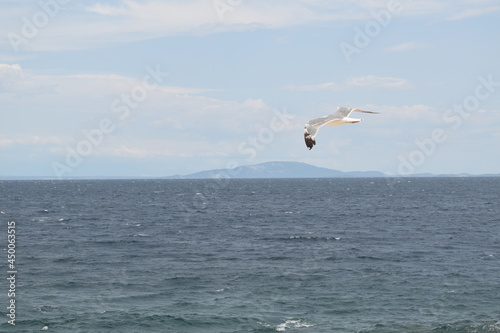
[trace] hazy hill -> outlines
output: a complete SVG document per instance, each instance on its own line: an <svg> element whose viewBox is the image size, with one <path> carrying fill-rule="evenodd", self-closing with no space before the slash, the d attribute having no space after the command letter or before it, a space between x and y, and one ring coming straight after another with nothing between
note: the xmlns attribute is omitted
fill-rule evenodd
<svg viewBox="0 0 500 333"><path fill-rule="evenodd" d="M352 177L385 177L383 173L375 171L362 171L346 172L325 168L313 166L305 163L295 162L267 162L259 164L242 166L232 169L221 169L209 170L181 176L179 175L168 177L169 178L188 179L221 177L228 178L329 178Z"/></svg>

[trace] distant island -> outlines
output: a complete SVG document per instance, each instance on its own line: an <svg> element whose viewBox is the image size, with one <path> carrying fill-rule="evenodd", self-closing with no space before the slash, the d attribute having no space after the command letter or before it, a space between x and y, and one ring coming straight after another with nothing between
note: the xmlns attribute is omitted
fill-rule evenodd
<svg viewBox="0 0 500 333"><path fill-rule="evenodd" d="M159 176L155 177L135 176L92 176L68 177L62 178L67 180L74 179L88 180L137 179L206 179L221 178L250 179L293 178L371 178L394 177L500 177L500 174L485 174L477 175L464 173L456 174L439 174L423 173L407 175L390 175L377 171L353 171L347 172L326 168L314 166L306 163L287 161L271 161L263 163L241 166L231 169L217 169L209 170L183 175L175 175L163 177ZM58 178L42 176L0 176L0 180L58 180Z"/></svg>
<svg viewBox="0 0 500 333"><path fill-rule="evenodd" d="M345 172L337 170L314 166L306 163L285 161L274 161L257 164L242 166L232 169L218 169L203 171L185 175L176 175L164 178L169 179L205 179L221 177L226 178L244 178L242 179L259 178L367 178L390 177L398 177L400 176L389 175L376 171L357 171ZM500 174L482 175L460 174L456 174L436 175L428 173L405 175L405 177L474 177L483 176L498 177Z"/></svg>
<svg viewBox="0 0 500 333"><path fill-rule="evenodd" d="M346 172L325 168L315 166L299 162L267 162L259 164L240 166L233 169L217 169L198 172L186 175L177 175L165 178L173 179L202 179L218 177L231 178L330 178L353 177L385 177L386 175L380 172L374 171L360 171Z"/></svg>

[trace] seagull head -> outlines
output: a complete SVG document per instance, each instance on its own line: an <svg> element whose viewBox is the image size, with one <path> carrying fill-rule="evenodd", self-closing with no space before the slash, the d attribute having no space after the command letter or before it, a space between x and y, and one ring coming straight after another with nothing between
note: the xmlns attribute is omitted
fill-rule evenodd
<svg viewBox="0 0 500 333"><path fill-rule="evenodd" d="M307 130L308 129L304 129L304 137L306 145L309 149L310 151L316 143L315 138L313 138Z"/></svg>

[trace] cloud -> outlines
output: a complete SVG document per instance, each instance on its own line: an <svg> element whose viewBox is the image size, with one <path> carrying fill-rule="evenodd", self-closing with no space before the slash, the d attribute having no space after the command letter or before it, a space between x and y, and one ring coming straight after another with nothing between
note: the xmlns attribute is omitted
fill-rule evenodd
<svg viewBox="0 0 500 333"><path fill-rule="evenodd" d="M49 22L38 29L35 38L29 38L18 47L23 50L40 51L49 51L83 49L99 47L116 43L123 43L188 33L200 35L229 31L236 31L260 29L274 29L327 21L342 21L352 25L352 20L364 20L372 18L371 14L379 10L387 10L388 1L378 1L354 0L347 6L344 0L281 0L267 1L263 0L245 1L206 0L164 1L155 0L147 1L122 0L114 2L94 1L86 5L70 2L61 7L54 13L47 14L42 6L28 6L24 3L2 9L5 19L0 22L0 30L9 32L0 38L0 45L8 46L12 43L7 36L13 33L24 38L22 28L24 22L32 20L34 13L45 13L49 18ZM471 8L474 4L468 0L441 2L426 0L415 0L411 2L401 2L403 16L440 15L451 10L460 12L449 19L455 19L486 14L499 9L494 0L485 0L477 7Z"/></svg>
<svg viewBox="0 0 500 333"><path fill-rule="evenodd" d="M149 158L163 156L172 156L172 154L164 149L164 147L156 150L151 148L147 149L143 147L133 148L135 147L129 147L125 145L120 146L112 150L111 155L116 156L124 157L139 158Z"/></svg>
<svg viewBox="0 0 500 333"><path fill-rule="evenodd" d="M16 96L12 93L0 94L0 104L12 111L3 118L3 125L22 122L22 127L15 130L11 127L5 127L0 138L0 149L5 149L19 144L28 145L51 144L47 149L47 153L64 155L66 146L70 145L74 148L79 142L89 140L85 133L95 133L102 119L109 119L114 129L94 147L91 154L128 157L195 156L223 156L237 152L239 144L245 141L249 136L258 134L262 128L271 128L271 124L285 132L292 129L273 120L279 112L265 103L262 99L248 99L241 101L226 100L196 95L207 90L196 88L175 87L159 85L138 100L123 99L143 84L142 80L130 77L109 74L75 75L37 75L24 70L21 66L2 64L0 68L0 82L9 82L9 87L15 87ZM34 94L27 98L25 93L32 89L23 83L28 79L37 81L42 87L47 86L52 87L52 92ZM122 117L121 109L127 110L127 117Z"/></svg>
<svg viewBox="0 0 500 333"><path fill-rule="evenodd" d="M26 76L23 72L19 64L14 64L13 65L7 64L0 64L0 93L10 91L16 89L18 85L23 85Z"/></svg>
<svg viewBox="0 0 500 333"><path fill-rule="evenodd" d="M23 146L29 145L29 146L60 145L65 141L61 138L56 136L38 136L22 136L15 138L0 138L0 148Z"/></svg>
<svg viewBox="0 0 500 333"><path fill-rule="evenodd" d="M395 89L410 88L413 86L411 82L405 79L389 77L380 77L369 75L370 76L358 77L352 78L348 80L346 86L354 88L361 87L359 88L382 89Z"/></svg>
<svg viewBox="0 0 500 333"><path fill-rule="evenodd" d="M416 104L414 105L409 105L395 106L391 105L383 106L368 106L366 107L381 112L384 116L384 121L392 122L396 119L403 120L407 120L412 122L418 120L424 120L427 122L431 121L436 122L442 121L442 110L428 105Z"/></svg>
<svg viewBox="0 0 500 333"><path fill-rule="evenodd" d="M113 94L118 94L132 88L143 84L141 80L134 78L121 75L111 74L87 74L65 75L37 75L22 69L19 64L0 64L0 93L31 94L40 94L45 93L68 96L83 96L88 93L97 96ZM180 87L161 85L155 90L169 94L196 94L211 91L218 91L217 89L195 88Z"/></svg>
<svg viewBox="0 0 500 333"><path fill-rule="evenodd" d="M14 55L2 53L0 53L0 64L3 63L13 63L28 59L32 58L30 57L32 56L22 55Z"/></svg>
<svg viewBox="0 0 500 333"><path fill-rule="evenodd" d="M124 0L112 4L97 2L84 7L68 4L69 9L61 10L59 15L51 19L52 21L38 31L37 36L19 47L24 50L36 50L49 51L93 48L111 44L129 42L182 34L186 33L200 35L229 31L253 30L259 28L272 29L334 19L342 19L342 14L336 11L323 11L305 1L294 0L289 2L279 1L272 3L261 1L230 2L223 0L145 1ZM22 37L18 22L11 22L5 29ZM2 44L10 44L5 39ZM225 4L222 8L218 3Z"/></svg>
<svg viewBox="0 0 500 333"><path fill-rule="evenodd" d="M181 143L183 148L182 150L170 150L165 147L178 147L180 143L178 140L164 139L157 139L149 140L139 139L132 142L124 143L120 145L112 145L111 148L104 148L97 150L95 155L102 156L107 156L122 157L140 159L170 157L222 157L227 156L235 150L230 144L222 142L215 143L213 142L202 142L195 140L185 141Z"/></svg>
<svg viewBox="0 0 500 333"><path fill-rule="evenodd" d="M257 26L271 28L296 25L310 22L344 18L338 12L339 4L334 1L334 6L324 1L307 1L303 0L283 1L254 1L250 2L244 1L206 0L168 1L140 1L126 0L116 5L93 4L85 9L89 12L96 13L103 16L120 17L132 19L147 24L141 28L150 29L155 29L162 27L169 29L166 33L178 31L187 31L201 27L210 29L214 25L220 25L219 29L243 29L242 25L247 25L252 28Z"/></svg>
<svg viewBox="0 0 500 333"><path fill-rule="evenodd" d="M33 94L50 91L52 87L43 83L39 78L32 76L29 72L23 71L20 65L16 64L0 64L0 94L11 93Z"/></svg>
<svg viewBox="0 0 500 333"><path fill-rule="evenodd" d="M392 47L385 48L385 51L390 52L397 52L406 51L414 49L422 48L426 46L426 44L425 43L413 42L406 42L408 43L404 43L392 46Z"/></svg>
<svg viewBox="0 0 500 333"><path fill-rule="evenodd" d="M413 87L413 84L408 80L399 78L387 77L382 77L370 75L366 76L349 78L344 83L329 82L313 85L289 85L285 86L285 90L300 91L337 91L353 89L368 89L372 90L374 89L379 90L408 89Z"/></svg>
<svg viewBox="0 0 500 333"><path fill-rule="evenodd" d="M500 6L486 6L488 7L468 8L460 12L448 17L447 20L459 20L467 18L479 16L489 14L500 10Z"/></svg>

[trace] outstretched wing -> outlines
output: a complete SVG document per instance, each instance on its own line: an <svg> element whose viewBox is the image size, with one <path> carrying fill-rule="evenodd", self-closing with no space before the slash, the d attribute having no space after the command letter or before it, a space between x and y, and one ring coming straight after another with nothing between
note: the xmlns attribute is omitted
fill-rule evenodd
<svg viewBox="0 0 500 333"><path fill-rule="evenodd" d="M351 114L352 110L353 111L357 109L348 108L340 106L340 107L337 108L336 112L331 115L329 115L333 117L333 119L341 119L347 117Z"/></svg>
<svg viewBox="0 0 500 333"><path fill-rule="evenodd" d="M352 109L352 111L357 112L367 113L374 114L380 114L380 112L376 112L363 110L357 109Z"/></svg>
<svg viewBox="0 0 500 333"><path fill-rule="evenodd" d="M349 116L350 114L354 109L343 107L338 107L336 112L322 117L310 120L306 123L305 127L307 128L314 127L314 131L313 129L309 129L309 132L315 131L313 136L315 135L319 128L320 127L324 125L333 120L342 119ZM365 112L367 111L363 111L361 112Z"/></svg>
<svg viewBox="0 0 500 333"><path fill-rule="evenodd" d="M338 120L348 118L350 114L354 111L355 112L378 114L378 112L367 111L363 110L343 107L338 107L335 113L318 118L310 120L305 124L304 133L304 137L306 145L310 150L316 143L315 138L318 132L320 127L328 123L333 120Z"/></svg>
<svg viewBox="0 0 500 333"><path fill-rule="evenodd" d="M358 112L375 114L379 114L379 112L368 111L359 109L350 108L342 107L338 107L336 112L331 115L334 119L339 118L345 118L349 117L352 112Z"/></svg>
<svg viewBox="0 0 500 333"><path fill-rule="evenodd" d="M336 113L328 115L318 118L310 120L305 124L304 133L304 137L306 145L310 150L316 143L315 138L318 132L320 127L333 120L342 118L343 117L337 118L339 117L335 115L339 112L337 111Z"/></svg>

